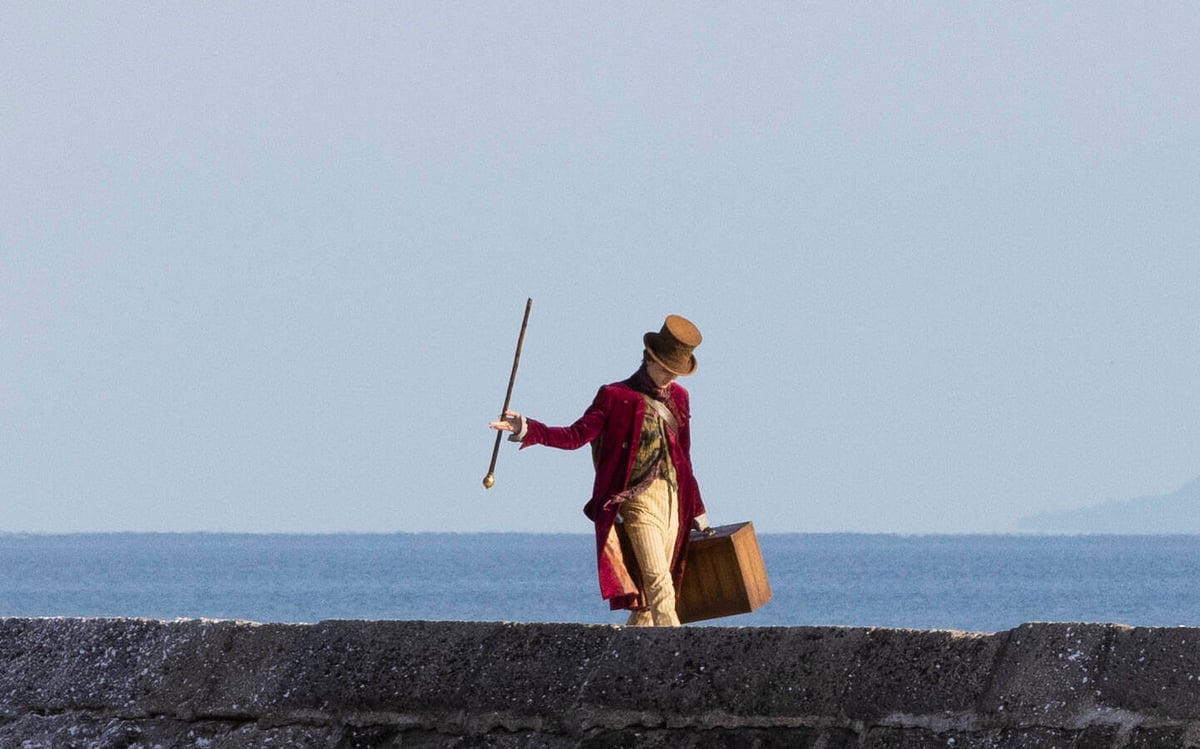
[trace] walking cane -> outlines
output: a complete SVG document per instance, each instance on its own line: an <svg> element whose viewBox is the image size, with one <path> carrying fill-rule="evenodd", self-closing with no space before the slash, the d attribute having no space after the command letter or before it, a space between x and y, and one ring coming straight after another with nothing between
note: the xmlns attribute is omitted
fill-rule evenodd
<svg viewBox="0 0 1200 749"><path fill-rule="evenodd" d="M500 413L500 420L504 419L509 406L520 358L522 346L533 300L528 297L518 339L511 372L503 406ZM495 483L494 473L503 432L497 430L492 454L488 472L483 481L484 489L490 489Z"/></svg>

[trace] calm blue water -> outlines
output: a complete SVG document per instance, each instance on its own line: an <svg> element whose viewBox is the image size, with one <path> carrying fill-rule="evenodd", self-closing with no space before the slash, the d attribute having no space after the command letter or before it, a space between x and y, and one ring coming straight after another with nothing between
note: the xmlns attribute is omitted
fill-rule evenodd
<svg viewBox="0 0 1200 749"><path fill-rule="evenodd" d="M106 616L238 618L260 621L311 622L327 619L485 620L620 623L625 619L598 599L590 535L469 534L324 535L169 534L102 534L98 535L0 535L0 616ZM712 623L751 626L832 624L996 631L1031 621L1094 621L1159 626L1200 626L1200 536L922 536L769 534L759 536L775 598L758 612Z"/></svg>

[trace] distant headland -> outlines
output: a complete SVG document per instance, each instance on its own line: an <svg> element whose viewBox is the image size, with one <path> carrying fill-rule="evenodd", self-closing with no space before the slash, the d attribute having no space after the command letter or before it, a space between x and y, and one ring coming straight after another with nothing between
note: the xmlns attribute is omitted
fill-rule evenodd
<svg viewBox="0 0 1200 749"><path fill-rule="evenodd" d="M1113 501L1098 505L1070 510L1047 512L1022 518L1018 522L1018 529L1025 531L1060 533L1166 534L1200 534L1200 477L1192 480L1176 491L1165 495Z"/></svg>

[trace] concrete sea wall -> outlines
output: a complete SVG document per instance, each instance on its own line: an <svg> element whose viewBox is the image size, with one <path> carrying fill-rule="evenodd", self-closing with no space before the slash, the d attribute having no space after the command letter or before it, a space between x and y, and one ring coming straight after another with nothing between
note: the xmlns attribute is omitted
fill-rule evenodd
<svg viewBox="0 0 1200 749"><path fill-rule="evenodd" d="M0 619L0 746L5 747L590 747L956 747L1200 747L1200 628L1138 628L1098 624L1030 624L995 634L834 627L641 629L565 624L341 621L302 625L197 620L57 619Z"/></svg>

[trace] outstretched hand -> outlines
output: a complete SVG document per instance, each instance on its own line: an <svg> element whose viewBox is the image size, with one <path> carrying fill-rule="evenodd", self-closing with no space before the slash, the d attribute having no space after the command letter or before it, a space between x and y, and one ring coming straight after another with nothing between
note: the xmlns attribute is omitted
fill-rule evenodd
<svg viewBox="0 0 1200 749"><path fill-rule="evenodd" d="M496 430L513 432L519 434L522 432L524 425L524 418L520 413L509 410L505 410L503 419L490 422L490 428Z"/></svg>

